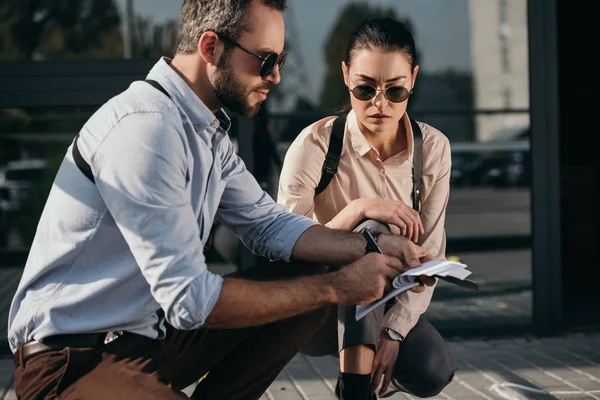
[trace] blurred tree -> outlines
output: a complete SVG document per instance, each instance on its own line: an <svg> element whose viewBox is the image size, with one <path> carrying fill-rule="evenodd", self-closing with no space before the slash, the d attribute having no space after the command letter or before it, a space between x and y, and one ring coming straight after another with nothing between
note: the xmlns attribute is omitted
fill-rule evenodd
<svg viewBox="0 0 600 400"><path fill-rule="evenodd" d="M349 100L349 93L347 88L344 83L341 64L344 59L346 48L351 35L355 28L366 18L374 18L389 17L397 20L396 14L394 9L371 5L366 2L353 2L347 4L338 15L338 19L334 23L324 47L326 68L324 81L320 96L320 105L322 109L330 111L336 110L346 104ZM414 30L409 19L399 19L401 22L405 23L410 32L414 34Z"/></svg>
<svg viewBox="0 0 600 400"><path fill-rule="evenodd" d="M113 0L3 0L0 4L0 59L11 60L42 58L105 58L122 57L122 40L120 30L120 19L117 7Z"/></svg>
<svg viewBox="0 0 600 400"><path fill-rule="evenodd" d="M155 59L164 56L173 56L176 45L178 30L178 22L170 19L163 24L154 24L150 18L146 17L137 16L135 20L133 38L133 48L134 58L146 58Z"/></svg>

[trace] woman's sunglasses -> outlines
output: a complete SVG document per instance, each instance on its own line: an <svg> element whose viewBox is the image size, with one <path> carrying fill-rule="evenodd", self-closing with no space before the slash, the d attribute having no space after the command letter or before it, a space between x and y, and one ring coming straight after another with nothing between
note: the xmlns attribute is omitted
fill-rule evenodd
<svg viewBox="0 0 600 400"><path fill-rule="evenodd" d="M259 73L262 78L266 77L272 73L275 66L277 66L280 71L286 60L287 54L285 53L279 54L275 53L271 53L264 57L244 47L232 39L223 34L217 34L220 39L228 42L241 49L247 53L252 55L256 57L262 61L261 68Z"/></svg>
<svg viewBox="0 0 600 400"><path fill-rule="evenodd" d="M362 85L357 85L349 91L354 95L354 97L361 101L370 101L376 96L378 92L384 92L384 95L388 101L395 103L400 103L405 101L413 93L412 89L409 91L406 87L402 86L393 86L389 87L384 90L380 90L370 85L366 84L360 84Z"/></svg>

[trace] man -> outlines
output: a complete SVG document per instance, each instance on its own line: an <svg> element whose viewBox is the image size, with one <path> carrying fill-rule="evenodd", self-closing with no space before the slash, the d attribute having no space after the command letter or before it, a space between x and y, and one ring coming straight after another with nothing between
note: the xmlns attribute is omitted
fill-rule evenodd
<svg viewBox="0 0 600 400"><path fill-rule="evenodd" d="M414 267L430 256L405 239L381 234L379 244L387 255L365 254L366 242L360 235L328 230L303 217L290 214L263 192L238 158L226 133L230 122L222 107L247 116L255 114L271 87L279 82L283 61L285 0L184 0L177 51L172 61L163 57L147 75L154 83L134 82L129 89L109 101L90 118L65 156L46 204L9 317L9 343L15 355L16 394L22 399L49 397L99 399L183 398L180 391L208 373L193 393L195 399L258 399L285 365L324 320L326 305L367 303L381 297L390 280L409 265ZM215 216L237 233L251 250L271 259L297 262L292 264L277 263L224 278L208 272L202 251ZM318 273L318 265L345 265L334 272Z"/></svg>

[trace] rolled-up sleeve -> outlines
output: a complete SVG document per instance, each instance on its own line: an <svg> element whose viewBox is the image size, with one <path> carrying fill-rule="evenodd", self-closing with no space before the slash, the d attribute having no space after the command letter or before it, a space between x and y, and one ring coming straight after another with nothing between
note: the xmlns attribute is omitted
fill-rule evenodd
<svg viewBox="0 0 600 400"><path fill-rule="evenodd" d="M292 214L281 205L275 202L260 186L254 177L246 168L240 157L235 153L233 144L229 139L225 139L224 145L226 147L222 165L223 169L223 179L227 181L216 217L222 222L231 228L247 247L256 254L272 259L290 261L293 249L297 241L304 231L318 222L303 216Z"/></svg>
<svg viewBox="0 0 600 400"><path fill-rule="evenodd" d="M124 117L114 127L92 156L90 162L97 186L110 214L118 227L149 286L153 297L164 311L167 321L177 329L188 330L200 327L212 310L220 294L223 278L208 271L206 265L197 222L189 198L189 183L186 179L188 165L183 128L177 124L178 118L158 112L137 112Z"/></svg>

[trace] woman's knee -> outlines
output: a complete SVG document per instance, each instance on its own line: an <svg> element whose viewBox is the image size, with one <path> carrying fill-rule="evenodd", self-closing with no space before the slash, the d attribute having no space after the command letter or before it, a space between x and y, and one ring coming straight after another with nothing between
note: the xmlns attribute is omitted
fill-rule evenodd
<svg viewBox="0 0 600 400"><path fill-rule="evenodd" d="M447 365L442 362L430 362L421 364L421 366L411 371L412 378L410 380L410 384L405 384L399 380L399 383L413 395L420 398L426 398L438 395L453 379L457 369L453 364Z"/></svg>

